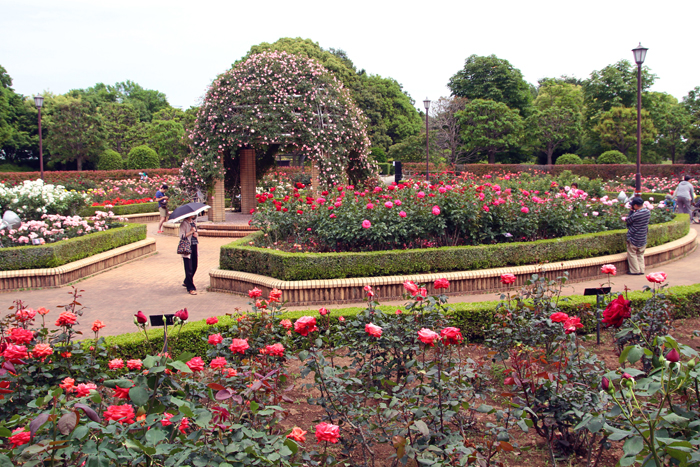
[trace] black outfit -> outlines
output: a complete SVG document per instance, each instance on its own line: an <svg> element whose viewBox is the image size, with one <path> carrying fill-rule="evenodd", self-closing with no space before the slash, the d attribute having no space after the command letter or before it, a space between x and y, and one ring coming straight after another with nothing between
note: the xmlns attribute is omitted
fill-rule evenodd
<svg viewBox="0 0 700 467"><path fill-rule="evenodd" d="M188 292L197 290L194 284L193 279L198 267L198 239L193 236L189 237L191 248L191 253L189 259L183 256L183 260L185 272L185 279L183 284L187 289ZM195 221L188 224L197 231L197 229Z"/></svg>

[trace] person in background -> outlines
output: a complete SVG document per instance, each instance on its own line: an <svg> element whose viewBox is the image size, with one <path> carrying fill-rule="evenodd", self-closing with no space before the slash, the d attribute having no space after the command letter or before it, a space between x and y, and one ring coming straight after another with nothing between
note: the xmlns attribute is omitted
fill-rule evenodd
<svg viewBox="0 0 700 467"><path fill-rule="evenodd" d="M646 250L648 226L651 214L649 210L644 207L644 203L641 197L633 197L630 203L631 211L625 220L628 230L627 235L628 275L643 275L645 271L644 251Z"/></svg>
<svg viewBox="0 0 700 467"><path fill-rule="evenodd" d="M189 239L191 248L191 253L188 255L183 255L183 260L185 272L185 278L183 284L183 286L187 288L188 293L192 295L198 295L193 280L193 278L196 272L198 264L198 236L195 216L190 216L190 217L182 221L180 225L179 234L180 238L184 237Z"/></svg>
<svg viewBox="0 0 700 467"><path fill-rule="evenodd" d="M691 204L694 198L694 193L693 186L690 182L693 178L689 175L685 175L675 190L673 196L676 201L676 206L675 213L684 213L689 214L689 219L691 212Z"/></svg>
<svg viewBox="0 0 700 467"><path fill-rule="evenodd" d="M156 191L155 199L158 203L159 210L160 216L160 222L159 227L157 233L162 233L163 224L166 222L168 215L168 206L167 208L168 197L164 194L168 188L167 184L163 184L160 189Z"/></svg>
<svg viewBox="0 0 700 467"><path fill-rule="evenodd" d="M147 176L146 172L141 172L140 175L140 181L147 181L148 179L148 174Z"/></svg>

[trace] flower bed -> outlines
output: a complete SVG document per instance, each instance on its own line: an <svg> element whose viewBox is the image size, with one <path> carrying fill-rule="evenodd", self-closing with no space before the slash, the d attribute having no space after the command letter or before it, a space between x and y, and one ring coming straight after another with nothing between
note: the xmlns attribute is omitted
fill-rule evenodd
<svg viewBox="0 0 700 467"><path fill-rule="evenodd" d="M146 238L146 226L141 223L121 226L113 226L108 230L98 231L80 236L42 245L33 246L33 245L5 248L0 248L0 270L6 271L30 269L51 268L73 262L114 248L132 243Z"/></svg>
<svg viewBox="0 0 700 467"><path fill-rule="evenodd" d="M18 185L10 187L0 183L0 205L2 209L14 211L23 220L38 220L47 214L55 214L67 216L72 216L78 213L88 202L88 195L67 190L62 185L45 184L42 180L27 180Z"/></svg>
<svg viewBox="0 0 700 467"><path fill-rule="evenodd" d="M684 174L683 172L678 176L665 177L655 176L644 176L641 180L641 186L642 194L653 193L662 193L662 198L667 194L673 194ZM631 173L626 176L620 176L607 180L604 187L606 191L618 192L622 191L628 192L635 189L635 174Z"/></svg>
<svg viewBox="0 0 700 467"><path fill-rule="evenodd" d="M530 242L521 242L487 245L344 253L294 253L256 247L250 244L265 234L258 232L221 247L220 268L253 273L288 281L343 278L348 277L369 277L437 272L463 271L587 258L619 253L626 251L626 229ZM660 245L683 237L689 230L687 215L677 215L673 221L649 226L648 247Z"/></svg>
<svg viewBox="0 0 700 467"><path fill-rule="evenodd" d="M497 304L485 348L464 347L464 331L449 321L447 296L429 296L421 284L405 283L407 302L401 309L386 313L377 307L372 287L364 286L367 307L347 317L324 308L293 320L278 305L283 298L276 290L264 299L258 289L250 290L252 313L240 314L233 321L210 317L200 327L198 352L179 352L178 346L190 326L186 309L175 312L175 325L169 327L168 353L150 353L160 343L144 340L128 354L118 355L99 333L108 323L93 321L94 338L82 343L75 342L75 323L85 318L78 290L60 314L42 308L35 310L18 301L1 327L2 363L0 374L0 435L8 438L0 455L0 463L41 465L58 458L65 465L171 465L283 465L291 467L314 465L373 465L391 459L402 465L508 465L514 453L528 465L583 459L633 466L653 457L656 465L692 465L698 431L686 428L699 424L700 400L692 396L699 374L695 364L696 350L670 336L671 307L664 289L665 273L647 275L653 289L637 304L623 296L606 296L602 324L611 327L620 358L604 359L579 333L590 310L580 309L576 315L561 307L561 282L534 277L521 289L514 289ZM518 443L534 437L542 449L532 450ZM148 317L138 311L134 322L145 331ZM451 284L440 279L432 287L445 291ZM316 444L305 437L312 428ZM293 378L301 387L289 385Z"/></svg>
<svg viewBox="0 0 700 467"><path fill-rule="evenodd" d="M266 234L256 238L256 245L279 250L325 252L369 251L529 241L619 229L625 226L621 219L628 214L628 208L604 197L596 199L579 189L566 189L550 178L533 178L526 174L515 177L507 175L482 181L469 174L430 185L411 182L359 191L350 186L340 186L317 195L296 187L288 194L277 190L257 195L258 203L251 223ZM651 224L669 220L673 215L668 211L648 205L652 212Z"/></svg>
<svg viewBox="0 0 700 467"><path fill-rule="evenodd" d="M107 206L111 207L132 205L146 203L152 203L154 198L147 197L149 198L133 199L125 199L117 198L105 200L101 202L93 202L91 206L95 207L102 206Z"/></svg>

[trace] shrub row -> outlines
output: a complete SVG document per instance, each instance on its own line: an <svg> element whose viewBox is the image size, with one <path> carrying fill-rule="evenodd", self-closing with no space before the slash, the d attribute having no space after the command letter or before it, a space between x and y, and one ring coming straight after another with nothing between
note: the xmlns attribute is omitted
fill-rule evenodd
<svg viewBox="0 0 700 467"><path fill-rule="evenodd" d="M46 183L59 184L64 184L67 182L72 182L76 183L82 180L103 181L109 179L121 180L122 179L138 179L140 170L98 170L94 171L44 171L44 179ZM5 172L0 174L0 181L4 183L12 185L20 183L26 180L35 180L40 178L40 172ZM179 175L179 168L174 168L170 169L147 169L147 172L150 177L156 176L175 175Z"/></svg>
<svg viewBox="0 0 700 467"><path fill-rule="evenodd" d="M482 342L486 336L486 331L495 321L495 311L499 301L450 304L451 325L459 327L468 342ZM163 328L154 328L147 331L149 338L147 343L143 333L132 333L106 337L106 344L111 350L112 358L132 359L145 355L149 352L156 352L163 348ZM203 357L211 347L207 342L208 336L213 333L211 327L203 320L187 323L180 331L178 327L170 327L168 343L170 354L177 355L186 352L192 352ZM686 319L700 316L700 283L690 286L679 286L667 288L666 294L672 305L673 319ZM580 333L587 334L595 332L595 311L596 297L569 296L559 302L562 311L580 317L585 326ZM641 308L651 295L651 292L634 291L627 294L634 308ZM365 309L360 307L349 307L331 310L331 319L343 316L347 319ZM318 310L311 309L284 313L278 318L294 320L306 315L318 317ZM220 316L218 326L220 332L229 328L234 320L229 316ZM391 315L397 307L381 306L380 309ZM90 340L83 342L88 347Z"/></svg>
<svg viewBox="0 0 700 467"><path fill-rule="evenodd" d="M472 270L581 259L619 253L626 251L626 229L528 242L504 243L500 244L368 252L328 253L291 253L249 246L249 242L263 233L259 232L220 247L220 268L264 275L287 281L366 277ZM689 230L687 214L679 214L670 222L649 226L648 247L660 245L683 237Z"/></svg>
<svg viewBox="0 0 700 467"><path fill-rule="evenodd" d="M119 206L114 206L108 209L103 206L91 206L82 210L80 214L83 217L90 217L94 215L96 211L105 211L109 210L118 216L133 214L156 212L158 211L158 202L151 202L149 203L143 203Z"/></svg>
<svg viewBox="0 0 700 467"><path fill-rule="evenodd" d="M540 165L498 164L465 164L455 166L453 170L457 172L469 172L479 176L489 174L523 172L547 172L553 175L558 175L567 170L571 171L573 174L590 178L601 178L605 180L610 180L616 177L626 177L635 172L635 166L630 164L606 164L556 165L552 166ZM696 176L700 175L700 164L678 164L674 165L658 164L645 164L640 171L644 177L677 177L687 174ZM418 166L417 170L425 170L425 164L422 169Z"/></svg>
<svg viewBox="0 0 700 467"><path fill-rule="evenodd" d="M0 249L0 271L46 268L53 268L144 239L146 238L146 224L129 224L101 232L96 232L82 236L44 245L4 248Z"/></svg>
<svg viewBox="0 0 700 467"><path fill-rule="evenodd" d="M381 176L382 175L393 175L394 173L394 167L392 163L380 163L382 162L376 164L379 166Z"/></svg>

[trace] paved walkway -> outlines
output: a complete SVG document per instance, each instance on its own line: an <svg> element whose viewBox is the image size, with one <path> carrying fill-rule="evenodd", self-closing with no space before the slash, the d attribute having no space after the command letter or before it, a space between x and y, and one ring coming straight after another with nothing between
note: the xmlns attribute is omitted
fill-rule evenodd
<svg viewBox="0 0 700 467"><path fill-rule="evenodd" d="M171 313L186 307L194 320L248 309L248 298L230 294L207 292L209 281L208 271L219 265L219 247L230 242L231 238L200 238L199 252L200 256L198 272L195 277L198 295L190 296L182 285L184 270L181 258L176 254L177 238L156 233L157 223L150 223L148 227L148 236L157 239L157 253L85 279L75 285L83 291L80 301L86 308L79 327L86 337L93 335L89 329L93 320L100 319L108 325L101 334L112 335L136 331L133 321L133 314L140 310L147 314ZM71 290L71 286L54 289L30 290L0 294L1 306L10 307L14 300L21 299L31 308L46 307L53 312L46 316L53 323L61 309L56 306L69 303ZM653 269L667 272L670 285L690 285L700 281L700 248L688 256ZM644 276L621 275L613 278L613 290L623 290L625 286L633 290L641 290L643 286L648 284ZM564 295L581 295L585 287L599 287L603 281L595 280L571 284L565 288ZM496 300L497 294L490 293L481 295L452 296L450 303ZM353 304L328 306L329 309L353 306ZM404 301L382 302L391 305L402 305ZM291 307L296 310L316 307ZM700 232L700 225L691 226Z"/></svg>

